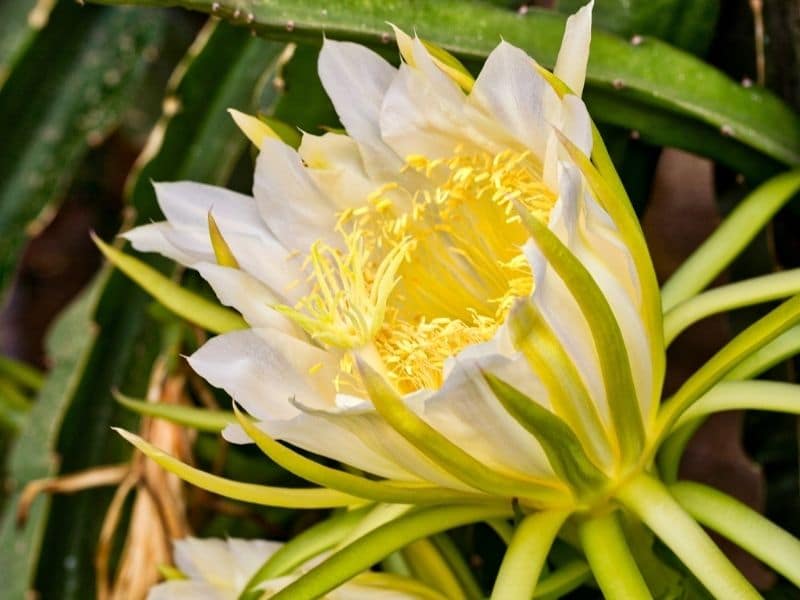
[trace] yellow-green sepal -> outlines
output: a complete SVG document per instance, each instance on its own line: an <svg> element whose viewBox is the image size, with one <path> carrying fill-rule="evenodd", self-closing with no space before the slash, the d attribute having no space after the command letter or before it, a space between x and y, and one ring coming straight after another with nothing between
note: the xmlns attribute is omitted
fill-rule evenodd
<svg viewBox="0 0 800 600"><path fill-rule="evenodd" d="M363 500L337 491L324 488L285 488L260 485L235 481L205 472L186 464L134 434L119 428L113 429L144 454L163 468L185 481L210 492L232 499L267 506L302 509L330 508L362 504Z"/></svg>
<svg viewBox="0 0 800 600"><path fill-rule="evenodd" d="M264 124L271 129L275 136L289 146L295 149L299 148L302 140L302 134L297 128L274 117L258 113L258 119Z"/></svg>
<svg viewBox="0 0 800 600"><path fill-rule="evenodd" d="M507 411L518 423L535 437L542 447L554 472L580 496L596 494L604 491L609 479L591 460L570 426L555 414L507 383L490 373L482 373L492 391Z"/></svg>
<svg viewBox="0 0 800 600"><path fill-rule="evenodd" d="M382 481L372 480L323 465L298 453L270 437L238 409L234 403L234 412L242 429L256 444L260 450L278 465L300 477L316 484L345 493L374 501L403 504L420 504L478 501L486 501L486 497L423 484L417 485L408 482Z"/></svg>
<svg viewBox="0 0 800 600"><path fill-rule="evenodd" d="M115 390L114 397L119 403L139 415L163 419L176 424L192 428L202 432L219 433L227 426L237 422L234 414L228 411L214 410L182 405L142 401L127 396Z"/></svg>
<svg viewBox="0 0 800 600"><path fill-rule="evenodd" d="M357 356L357 363L362 380L377 411L393 429L444 470L468 485L492 495L524 499L533 505L564 506L571 502L571 496L566 488L554 481L530 478L522 479L509 473L500 473L491 469L454 444L407 407L401 398L384 379L384 378L363 360Z"/></svg>
<svg viewBox="0 0 800 600"><path fill-rule="evenodd" d="M456 83L464 92L469 93L473 88L475 81L473 76L457 58L445 49L431 42L418 38L429 54L435 65ZM399 50L404 61L410 66L417 66L414 58L413 41L411 37L396 26L391 25L394 29Z"/></svg>
<svg viewBox="0 0 800 600"><path fill-rule="evenodd" d="M663 329L663 318L660 292L655 272L641 227L632 206L623 191L619 191L621 186L611 185L584 153L561 132L554 130L559 141L586 180L595 198L612 219L631 255L637 274L642 296L642 305L641 312L647 334L653 370L652 407L658 406L666 363Z"/></svg>
<svg viewBox="0 0 800 600"><path fill-rule="evenodd" d="M627 351L622 333L612 309L602 291L586 268L548 227L533 216L519 204L517 208L523 222L547 262L562 280L577 303L584 318L589 326L599 361L608 404L623 463L629 465L638 462L644 443L644 429Z"/></svg>
<svg viewBox="0 0 800 600"><path fill-rule="evenodd" d="M220 333L249 328L246 322L238 313L208 300L197 294L185 289L145 263L105 243L97 235L91 234L95 243L107 259L116 267L140 286L162 305L175 314L211 332Z"/></svg>
<svg viewBox="0 0 800 600"><path fill-rule="evenodd" d="M514 347L524 355L531 368L538 376L547 390L549 402L556 414L567 423L585 448L592 454L599 465L611 465L618 451L616 441L605 426L581 376L560 340L530 298L519 298L511 309L507 321Z"/></svg>
<svg viewBox="0 0 800 600"><path fill-rule="evenodd" d="M207 219L210 241L218 264L222 266L237 269L239 268L239 264L230 247L224 238L212 214L210 209L207 214Z"/></svg>

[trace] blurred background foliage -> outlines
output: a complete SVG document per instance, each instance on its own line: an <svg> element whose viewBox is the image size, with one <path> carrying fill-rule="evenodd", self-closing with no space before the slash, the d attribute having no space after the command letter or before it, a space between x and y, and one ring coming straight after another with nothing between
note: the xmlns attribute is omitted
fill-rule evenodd
<svg viewBox="0 0 800 600"><path fill-rule="evenodd" d="M31 589L44 598L136 598L157 576L153 563L169 537L188 533L289 538L324 515L260 508L224 501L154 474L109 428L115 424L139 430L206 468L238 479L293 485L295 479L245 447L228 447L213 436L136 418L114 400L114 390L154 400L217 406L228 401L188 373L181 359L205 340L206 333L166 312L122 275L103 266L87 232L111 239L122 228L160 218L150 181L189 179L250 191L254 153L225 112L228 107L275 117L313 133L340 126L315 72L322 35L366 43L397 63L387 19L453 51L475 72L501 35L549 67L554 62L566 16L584 0L383 0L132 0L147 7L79 5L70 0L2 0L0 8L0 459L4 485L0 490L0 568L3 598L24 598ZM748 191L775 172L800 165L800 0L596 0L594 37L585 97L641 216L662 280ZM708 421L684 457L683 475L713 483L746 500L796 535L800 534L797 419L768 414L725 414ZM790 204L724 277L731 280L799 264L798 207ZM708 320L683 335L671 349L668 387L672 389L729 337L761 314L749 310ZM501 546L488 527L474 526L432 540L452 560L462 560L487 586L496 572ZM793 597L791 588L742 552L728 548L739 565L771 598ZM700 591L650 563L666 597L693 597ZM203 282L158 258L146 256L150 265L206 294ZM38 497L22 495L27 483L47 478ZM770 372L771 378L793 378L792 364ZM552 558L563 563L575 558L565 545ZM670 565L665 549L652 549Z"/></svg>

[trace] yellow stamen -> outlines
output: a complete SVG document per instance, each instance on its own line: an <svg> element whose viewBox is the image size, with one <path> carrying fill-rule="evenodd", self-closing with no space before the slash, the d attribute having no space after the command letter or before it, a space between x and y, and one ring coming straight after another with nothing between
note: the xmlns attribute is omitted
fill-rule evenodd
<svg viewBox="0 0 800 600"><path fill-rule="evenodd" d="M526 152L505 151L493 156L485 153L466 154L458 148L452 158L431 160L421 155L408 156L405 168L428 178L430 186L404 195L395 183L380 187L361 205L341 212L337 226L344 240L344 252L318 241L311 249L306 263L313 291L294 307L277 307L320 343L348 350L366 350L402 394L441 386L444 362L467 346L489 340L505 318L515 298L532 293L534 282L521 248L528 236L514 208L517 202L543 220L547 218L556 196L541 182L541 166ZM340 373L335 382L339 391L358 392L361 387L351 354L345 351L340 362Z"/></svg>

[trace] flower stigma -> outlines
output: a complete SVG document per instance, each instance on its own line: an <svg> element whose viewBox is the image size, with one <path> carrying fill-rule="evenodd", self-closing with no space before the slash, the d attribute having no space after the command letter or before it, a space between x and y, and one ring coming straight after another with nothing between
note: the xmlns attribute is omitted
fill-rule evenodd
<svg viewBox="0 0 800 600"><path fill-rule="evenodd" d="M351 351L361 352L403 395L423 389L434 390L442 385L445 361L469 345L488 341L505 319L515 299L532 293L534 281L521 247L529 237L514 206L517 202L546 223L557 196L542 182L541 171L528 152L506 150L494 155L482 152L466 153L458 147L451 158L431 160L419 154L407 157L404 172L421 177L425 184L411 193L396 183L386 184L370 195L365 204L339 212L337 229L343 242L340 248L319 240L312 245L304 264L312 290L293 307L276 307L323 346L344 349L336 391L351 393L362 390Z"/></svg>

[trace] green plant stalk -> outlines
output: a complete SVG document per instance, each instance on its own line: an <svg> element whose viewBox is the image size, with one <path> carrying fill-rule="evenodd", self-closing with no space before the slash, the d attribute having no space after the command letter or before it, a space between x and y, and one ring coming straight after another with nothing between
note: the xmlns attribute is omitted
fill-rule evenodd
<svg viewBox="0 0 800 600"><path fill-rule="evenodd" d="M466 600L466 595L458 579L436 545L429 538L423 538L409 544L401 551L415 578L426 584L430 587L440 592L447 598L454 600Z"/></svg>
<svg viewBox="0 0 800 600"><path fill-rule="evenodd" d="M579 525L578 533L583 550L592 572L603 593L604 597L610 600L636 600L653 598L632 555L620 524L618 513L614 511L589 517Z"/></svg>
<svg viewBox="0 0 800 600"><path fill-rule="evenodd" d="M529 598L533 596L541 571L556 535L570 513L566 511L544 511L530 514L520 523L505 554L492 591L491 600L515 600L521 598Z"/></svg>
<svg viewBox="0 0 800 600"><path fill-rule="evenodd" d="M541 579L537 586L532 598L539 600L554 600L576 589L592 577L592 573L588 563L582 560L573 560Z"/></svg>
<svg viewBox="0 0 800 600"><path fill-rule="evenodd" d="M722 286L690 298L682 302L666 313L664 321L664 332L665 342L668 346L679 334L691 325L708 316L739 308L781 299L800 293L800 268L787 271L770 274Z"/></svg>
<svg viewBox="0 0 800 600"><path fill-rule="evenodd" d="M358 539L339 551L273 596L273 600L310 600L320 597L381 560L396 550L415 540L456 527L493 518L510 516L513 512L510 506L506 507L454 506L436 507L413 512L381 526Z"/></svg>
<svg viewBox="0 0 800 600"><path fill-rule="evenodd" d="M670 492L684 509L701 524L729 539L800 587L800 541L746 505L716 489L697 483L685 481L674 484L669 488Z"/></svg>
<svg viewBox="0 0 800 600"><path fill-rule="evenodd" d="M243 600L248 599L252 590L265 581L288 574L309 560L334 547L346 537L371 510L373 506L366 506L340 513L316 524L293 538L281 547L276 553L269 557L259 569L251 576L239 598ZM256 591L256 597L260 597L260 593Z"/></svg>
<svg viewBox="0 0 800 600"><path fill-rule="evenodd" d="M762 598L743 575L736 569L695 520L685 512L661 482L642 472L617 491L617 498L646 524L678 557L714 597L731 600Z"/></svg>
<svg viewBox="0 0 800 600"><path fill-rule="evenodd" d="M704 288L731 263L752 240L755 236L794 195L800 188L800 171L796 170L773 177L754 191L737 206L714 232L673 274L662 288L662 305L665 313L669 312L679 304L696 294Z"/></svg>
<svg viewBox="0 0 800 600"><path fill-rule="evenodd" d="M484 596L482 589L476 580L474 574L456 545L453 541L446 533L433 535L431 539L447 562L454 575L456 576L468 600L481 600Z"/></svg>

